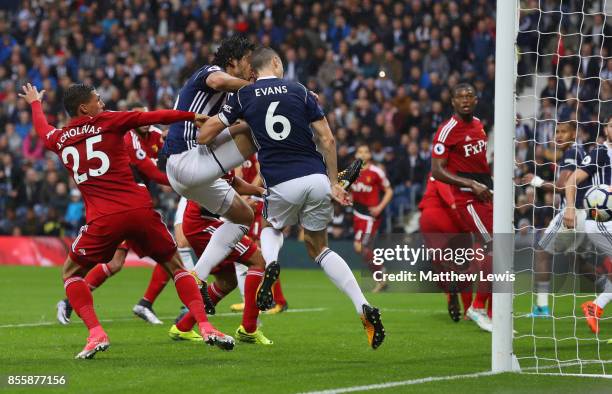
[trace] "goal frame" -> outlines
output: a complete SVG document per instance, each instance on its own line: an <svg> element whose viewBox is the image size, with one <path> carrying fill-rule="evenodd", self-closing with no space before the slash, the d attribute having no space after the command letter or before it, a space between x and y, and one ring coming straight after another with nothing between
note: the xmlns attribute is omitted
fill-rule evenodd
<svg viewBox="0 0 612 394"><path fill-rule="evenodd" d="M493 150L494 154L493 243L493 273L502 273L513 270L514 228L513 210L514 202L514 188L515 120L516 116L515 99L515 84L517 72L516 45L518 13L518 0L497 0L496 17L495 84ZM492 341L491 368L493 372L521 371L513 351L513 283L505 283L493 282Z"/></svg>

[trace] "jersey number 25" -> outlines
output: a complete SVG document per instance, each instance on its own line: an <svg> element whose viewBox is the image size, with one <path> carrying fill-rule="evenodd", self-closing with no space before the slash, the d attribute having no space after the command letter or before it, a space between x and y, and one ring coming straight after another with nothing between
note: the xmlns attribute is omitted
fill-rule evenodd
<svg viewBox="0 0 612 394"><path fill-rule="evenodd" d="M79 151L73 146L69 146L63 149L62 154L62 160L65 165L69 165L69 156L71 156L73 161L72 166L73 178L77 184L84 182L88 179L88 175L94 177L101 176L107 172L110 166L110 161L105 152L93 150L93 145L102 141L102 135L98 135L86 139L86 160L97 159L101 160L101 165L96 169L89 169L87 173L78 174L80 163L80 158Z"/></svg>

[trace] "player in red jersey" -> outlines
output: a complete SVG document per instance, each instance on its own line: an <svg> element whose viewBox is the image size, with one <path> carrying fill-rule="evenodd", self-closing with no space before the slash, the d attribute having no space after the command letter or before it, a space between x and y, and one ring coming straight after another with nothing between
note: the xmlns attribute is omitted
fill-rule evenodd
<svg viewBox="0 0 612 394"><path fill-rule="evenodd" d="M257 159L257 155L253 154L239 167L235 168L235 176L242 178L245 182L258 187L263 186L263 182L260 173L259 163ZM247 235L259 245L262 227L263 211L264 204L262 198L255 196L250 196L248 201L254 213L254 219ZM275 305L264 313L268 314L275 314L283 312L288 309L288 304L284 296L279 278L275 283L272 290ZM246 267L241 264L235 264L238 281L238 286L244 301L244 284L246 272ZM231 310L237 312L242 311L244 307L244 302L242 303L234 304L230 306Z"/></svg>
<svg viewBox="0 0 612 394"><path fill-rule="evenodd" d="M458 212L464 224L471 233L480 234L482 241L488 244L492 239L492 181L490 169L487 160L487 136L482 124L474 115L474 109L478 101L473 86L462 82L452 89L451 100L455 113L452 117L441 125L434 137L432 157L432 175L437 180L451 185ZM486 305L491 309L491 282L479 282L477 296L466 314L484 330L491 331L492 325ZM482 264L481 268L487 275L491 270L491 256L489 255Z"/></svg>
<svg viewBox="0 0 612 394"><path fill-rule="evenodd" d="M130 164L135 171L136 178L142 178L146 181L153 181L161 185L169 186L167 176L157 168L156 163L158 153L163 144L162 131L156 127L148 125L136 128L127 132L124 137L124 141L130 160ZM143 297L133 308L133 313L145 321L152 324L163 324L154 311L152 305L167 283L170 277L162 265L157 264L154 268L149 284ZM105 264L98 264L89 271L84 279L92 291L101 286L106 280L120 271L125 263L130 244L123 242L116 251L111 261ZM69 324L72 311L72 307L66 298L57 303L57 318L60 323L65 325ZM147 111L146 107L139 105L133 105L131 109L137 111Z"/></svg>
<svg viewBox="0 0 612 394"><path fill-rule="evenodd" d="M366 144L360 144L357 149L355 157L363 161L363 167L358 178L351 186L353 205L353 214L354 248L357 253L362 255L364 260L372 272L383 269L382 266L372 264L372 244L381 222L381 214L393 198L393 191L384 171L372 163L372 157L370 149ZM378 281L372 291L376 293L384 290L387 286L386 281Z"/></svg>
<svg viewBox="0 0 612 394"><path fill-rule="evenodd" d="M234 264L238 263L247 267L245 278L245 305L243 312L242 324L236 331L236 338L243 342L267 345L274 343L264 336L263 332L257 328L257 321L259 310L256 305L256 293L262 279L265 266L265 262L256 243L245 235L236 245L226 259L212 270L211 274L215 277L215 281L207 287L208 296L211 302L215 305L237 287L237 275ZM223 223L218 216L210 213L193 201L188 201L183 218L182 227L185 235L198 257L201 255L215 232ZM169 331L170 338L179 339L191 330L195 322L191 314L187 313ZM260 193L264 189L254 187L238 178L233 178L237 181L229 180L239 194L254 193Z"/></svg>
<svg viewBox="0 0 612 394"><path fill-rule="evenodd" d="M201 334L207 343L229 350L234 347L234 339L217 331L208 321L196 278L184 270L173 239L158 213L154 211L151 198L146 188L135 183L129 167L129 160L123 141L124 133L133 128L156 123L166 124L181 121L204 121L207 117L189 112L170 110L147 112L120 112L104 111L104 104L93 87L82 84L71 85L64 93L64 105L70 117L69 123L61 129L49 125L42 110L41 100L44 93L27 83L21 95L31 106L34 128L47 148L58 155L73 178L84 199L87 224L83 227L72 245L63 268L64 285L69 302L88 328L89 334L86 346L75 358L93 358L96 352L106 350L110 345L108 337L101 325L94 310L92 294L83 277L93 266L101 261L109 261L122 241L127 240L164 267L172 275L179 298L196 318Z"/></svg>
<svg viewBox="0 0 612 394"><path fill-rule="evenodd" d="M437 181L433 177L429 176L424 194L418 207L421 212L419 220L420 229L428 247L433 248L445 249L451 245L451 237L456 239L467 230L462 224L462 220L457 211L456 203L450 185ZM452 320L456 322L460 321L460 313L457 292L461 292L464 312L464 318L467 318L467 310L471 306L472 298L471 282L465 283L456 283L444 284L444 289L447 294L448 311ZM456 269L456 267L447 267L445 262L434 261L434 268L441 270Z"/></svg>

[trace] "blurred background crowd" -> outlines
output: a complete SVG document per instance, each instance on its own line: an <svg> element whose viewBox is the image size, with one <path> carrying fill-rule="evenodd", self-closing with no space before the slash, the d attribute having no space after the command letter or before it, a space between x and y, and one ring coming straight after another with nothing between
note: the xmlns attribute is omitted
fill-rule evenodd
<svg viewBox="0 0 612 394"><path fill-rule="evenodd" d="M356 143L363 141L370 145L375 161L384 167L396 194L386 213L385 231L401 231L419 201L430 165L430 142L439 124L451 115L450 88L460 81L473 82L480 100L476 112L488 131L492 131L494 90L495 0L387 0L303 1L279 0L250 1L236 0L195 0L43 1L25 0L10 6L0 4L0 234L74 234L84 220L81 196L54 154L47 153L32 128L30 112L25 102L17 98L17 90L28 81L47 91L44 109L50 123L61 127L66 121L61 100L64 88L76 81L94 84L109 110L121 110L138 101L152 108L171 108L183 81L202 65L209 63L222 38L236 34L247 35L254 42L275 47L284 58L285 78L299 81L318 94L338 141L339 168L346 166L353 158ZM572 37L555 46L556 35L532 33L533 28L571 29L574 23L555 14L525 11L521 15L520 48L522 52L565 51L560 58L523 54L519 68L520 74L550 73L576 80L553 78L543 94L540 112L516 124L520 141L517 152L518 161L550 161L551 144L533 144L549 141L551 125L547 120L576 111L577 103L605 93L593 84L587 92L578 76L604 75L607 80L612 73L612 61L594 57L590 65L562 57L588 50L592 55L607 56L608 48L593 35L589 45ZM155 201L171 224L176 198L168 189L155 194ZM348 235L346 213L338 210L333 233L340 238ZM597 118L601 105L580 105L580 120ZM520 90L535 89L538 77L519 78ZM601 30L605 22L592 17L582 29ZM523 4L525 8L557 2L532 0ZM592 137L597 125L580 129ZM565 7L579 7L579 1L563 1ZM520 200L537 198L527 192L518 195ZM519 166L517 176L531 168ZM522 215L532 220L533 212ZM606 95L611 92L606 80Z"/></svg>

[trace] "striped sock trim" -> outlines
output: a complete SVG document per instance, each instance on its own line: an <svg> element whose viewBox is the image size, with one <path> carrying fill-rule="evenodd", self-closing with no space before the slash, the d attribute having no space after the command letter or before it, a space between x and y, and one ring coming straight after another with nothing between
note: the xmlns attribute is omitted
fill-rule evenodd
<svg viewBox="0 0 612 394"><path fill-rule="evenodd" d="M333 252L331 249L327 248L326 248L315 258L315 262L319 265L321 265L321 263L329 254Z"/></svg>
<svg viewBox="0 0 612 394"><path fill-rule="evenodd" d="M64 281L64 289L65 289L71 284L79 281L83 281L85 280L81 277L79 277L73 276Z"/></svg>
<svg viewBox="0 0 612 394"><path fill-rule="evenodd" d="M209 287L212 292L220 299L224 297L226 295L220 291L217 287L215 283L214 283Z"/></svg>
<svg viewBox="0 0 612 394"><path fill-rule="evenodd" d="M249 229L249 228L250 227L240 224L238 225L240 229L244 234L244 235L248 235Z"/></svg>
<svg viewBox="0 0 612 394"><path fill-rule="evenodd" d="M248 272L247 270L246 276L256 276L263 277L264 275L264 271L257 271L249 270Z"/></svg>
<svg viewBox="0 0 612 394"><path fill-rule="evenodd" d="M174 280L175 282L184 277L188 276L192 276L189 272L182 270L178 272L174 275Z"/></svg>
<svg viewBox="0 0 612 394"><path fill-rule="evenodd" d="M108 264L102 264L102 268L106 276L108 277L112 276L112 271L108 268Z"/></svg>

